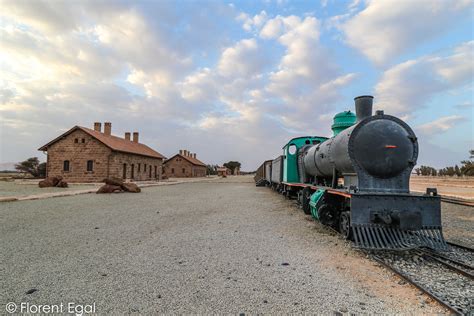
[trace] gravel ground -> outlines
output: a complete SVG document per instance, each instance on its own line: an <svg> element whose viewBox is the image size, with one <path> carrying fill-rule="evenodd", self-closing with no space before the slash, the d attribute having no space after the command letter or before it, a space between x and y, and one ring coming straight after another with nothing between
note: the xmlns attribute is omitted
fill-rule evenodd
<svg viewBox="0 0 474 316"><path fill-rule="evenodd" d="M474 314L474 280L449 269L442 264L429 257L424 256L416 251L409 252L391 253L380 254L380 257L391 266L407 275L413 280L435 294L444 301L449 303L449 305L455 308L463 314L468 315Z"/></svg>
<svg viewBox="0 0 474 316"><path fill-rule="evenodd" d="M88 304L95 302L97 313L342 313L447 313L444 309L410 286L398 283L399 279L348 246L345 242L298 210L294 204L266 188L256 188L252 182L246 183L236 177L214 183L194 183L146 188L140 194L86 195L0 204L0 274L0 300L2 313L6 302L41 304L75 303ZM38 290L30 294L25 293L32 289Z"/></svg>
<svg viewBox="0 0 474 316"><path fill-rule="evenodd" d="M474 248L474 207L446 203L442 203L442 213L443 233L446 239L449 241L457 243Z"/></svg>
<svg viewBox="0 0 474 316"><path fill-rule="evenodd" d="M77 190L91 189L97 187L97 185L91 184L84 185L76 184L69 184L69 188L39 188L37 183L32 183L31 181L27 184L10 181L0 181L0 197L14 196L17 197L43 193L62 192L66 191Z"/></svg>

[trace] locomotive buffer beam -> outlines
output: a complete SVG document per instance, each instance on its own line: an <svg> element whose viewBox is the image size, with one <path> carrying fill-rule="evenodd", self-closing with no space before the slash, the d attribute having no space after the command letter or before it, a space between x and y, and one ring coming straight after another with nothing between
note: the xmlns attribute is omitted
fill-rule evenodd
<svg viewBox="0 0 474 316"><path fill-rule="evenodd" d="M433 196L406 194L391 195L382 193L375 194L356 193L351 196L351 224L356 247L375 250L399 250L423 247L439 250L447 250L448 246L445 241L442 233L440 213L440 197Z"/></svg>
<svg viewBox="0 0 474 316"><path fill-rule="evenodd" d="M370 211L370 219L372 223L377 223L396 226L402 230L416 230L422 228L422 216L420 212L416 212L395 210L384 210L380 211Z"/></svg>

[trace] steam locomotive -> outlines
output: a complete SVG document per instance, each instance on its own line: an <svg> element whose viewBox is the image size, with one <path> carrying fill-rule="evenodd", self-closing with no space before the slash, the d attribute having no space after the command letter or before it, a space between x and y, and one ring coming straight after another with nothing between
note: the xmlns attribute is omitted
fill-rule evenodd
<svg viewBox="0 0 474 316"><path fill-rule="evenodd" d="M360 96L355 98L355 113L347 111L336 114L332 126L333 136L329 138L318 136L309 136L293 138L283 148L283 154L275 159L265 161L258 169L255 178L256 186L268 186L290 198L295 198L305 213L310 214L323 224L335 228L347 239L353 240L358 248L377 250L401 250L420 247L427 247L438 250L444 250L448 247L442 234L441 215L441 201L435 189L427 189L425 194L410 193L409 182L412 170L416 164L419 148L416 136L411 128L399 118L378 111L372 116L373 96Z"/></svg>

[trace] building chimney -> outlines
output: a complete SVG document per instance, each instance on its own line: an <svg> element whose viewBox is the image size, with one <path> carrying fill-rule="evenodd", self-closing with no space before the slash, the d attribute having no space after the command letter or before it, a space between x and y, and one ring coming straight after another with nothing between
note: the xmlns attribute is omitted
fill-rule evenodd
<svg viewBox="0 0 474 316"><path fill-rule="evenodd" d="M129 132L125 132L125 140L130 141L131 137L131 133Z"/></svg>
<svg viewBox="0 0 474 316"><path fill-rule="evenodd" d="M139 133L137 132L133 132L133 142L138 143L139 141Z"/></svg>
<svg viewBox="0 0 474 316"><path fill-rule="evenodd" d="M187 150L183 150L183 155L186 156L187 156Z"/></svg>
<svg viewBox="0 0 474 316"><path fill-rule="evenodd" d="M193 158L196 158L196 153L193 153Z"/></svg>
<svg viewBox="0 0 474 316"><path fill-rule="evenodd" d="M101 132L101 123L99 122L94 122L94 130L100 132Z"/></svg>
<svg viewBox="0 0 474 316"><path fill-rule="evenodd" d="M104 125L104 133L106 136L110 136L111 134L111 127L112 123L110 122L105 122Z"/></svg>
<svg viewBox="0 0 474 316"><path fill-rule="evenodd" d="M179 150L179 154L182 155L183 155L183 150Z"/></svg>
<svg viewBox="0 0 474 316"><path fill-rule="evenodd" d="M354 97L357 122L359 122L364 119L368 117L372 116L373 98L373 96L366 95L364 96L359 96L355 98Z"/></svg>

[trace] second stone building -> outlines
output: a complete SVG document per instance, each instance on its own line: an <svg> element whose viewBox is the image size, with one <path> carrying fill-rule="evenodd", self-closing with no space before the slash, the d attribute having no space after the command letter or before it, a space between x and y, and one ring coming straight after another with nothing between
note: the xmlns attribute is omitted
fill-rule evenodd
<svg viewBox="0 0 474 316"><path fill-rule="evenodd" d="M164 170L164 174L168 177L202 177L206 176L207 172L207 167L203 162L196 158L196 153L191 153L187 150L179 150L179 153L166 160L163 164Z"/></svg>

